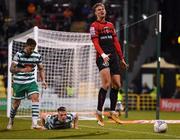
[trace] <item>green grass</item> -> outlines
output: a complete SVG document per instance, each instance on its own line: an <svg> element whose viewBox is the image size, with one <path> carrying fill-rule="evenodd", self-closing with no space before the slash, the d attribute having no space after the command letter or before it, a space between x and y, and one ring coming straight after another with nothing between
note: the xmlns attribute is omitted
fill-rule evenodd
<svg viewBox="0 0 180 140"><path fill-rule="evenodd" d="M6 130L6 127L8 120L5 116L5 112L0 112L0 139L180 139L180 124L168 124L168 131L165 133L154 133L153 130L153 124L124 124L122 125L110 123L106 122L104 127L101 127L97 125L96 121L79 121L79 129L77 130L73 129L59 130L44 130L46 131L38 130L31 130L30 128L31 124L31 120L29 119L24 119L16 118L15 121L14 126L12 130ZM131 111L133 112L129 112L129 116L128 119L126 119L124 116L120 117L124 120L136 120L139 119L143 120L148 119L155 119L155 112L147 111L141 111L137 112L135 111ZM174 112L162 112L160 113L160 117L161 119L172 120L178 120L180 117L180 113Z"/></svg>

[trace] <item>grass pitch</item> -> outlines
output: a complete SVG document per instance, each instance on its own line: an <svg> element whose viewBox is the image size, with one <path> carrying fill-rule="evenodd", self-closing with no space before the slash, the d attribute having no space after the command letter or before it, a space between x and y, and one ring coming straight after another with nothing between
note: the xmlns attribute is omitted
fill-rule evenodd
<svg viewBox="0 0 180 140"><path fill-rule="evenodd" d="M0 139L180 139L180 124L168 124L168 131L165 133L154 133L153 130L153 124L127 124L119 125L121 124L110 123L107 119L105 122L105 126L101 127L97 125L96 121L88 121L80 120L79 123L79 129L77 130L73 129L57 130L31 130L30 128L31 124L31 120L30 119L16 118L15 121L14 126L12 130L6 130L6 126L9 119L5 116L5 112L0 112ZM151 120L155 119L155 112L149 111L130 111L128 119L123 116L125 115L121 116L122 120ZM179 120L180 118L180 113L176 112L161 112L160 114L160 118L164 120Z"/></svg>

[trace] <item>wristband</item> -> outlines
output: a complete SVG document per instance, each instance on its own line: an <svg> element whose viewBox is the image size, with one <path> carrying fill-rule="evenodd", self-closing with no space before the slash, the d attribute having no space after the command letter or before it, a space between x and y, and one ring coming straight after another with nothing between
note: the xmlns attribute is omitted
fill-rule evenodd
<svg viewBox="0 0 180 140"><path fill-rule="evenodd" d="M104 53L102 54L101 55L103 59L109 56Z"/></svg>

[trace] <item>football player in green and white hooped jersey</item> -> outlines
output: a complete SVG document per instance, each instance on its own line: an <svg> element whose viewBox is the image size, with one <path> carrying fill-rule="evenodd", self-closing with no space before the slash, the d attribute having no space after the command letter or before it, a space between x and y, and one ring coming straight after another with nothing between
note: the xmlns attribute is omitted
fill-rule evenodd
<svg viewBox="0 0 180 140"><path fill-rule="evenodd" d="M64 129L71 128L78 129L78 117L77 113L69 113L67 112L65 106L64 108L63 106L58 108L56 113L51 113L45 112L47 113L41 113L41 116L40 119L41 117L42 129L46 130L45 129L51 130L52 129Z"/></svg>
<svg viewBox="0 0 180 140"><path fill-rule="evenodd" d="M43 87L47 89L47 85L45 81L45 74L43 66L42 61L41 55L37 52L34 51L34 50L36 46L36 42L33 38L28 38L25 45L23 50L19 52L16 53L11 64L10 70L13 75L13 83L12 85L13 89L12 104L10 114L9 122L7 128L8 129L12 129L13 124L15 115L20 104L22 99L24 99L27 93L28 99L31 99L32 103L32 124L31 129L37 129L41 127L37 125L37 121L39 116L39 91L38 86L35 80L35 67L37 66L38 68Z"/></svg>

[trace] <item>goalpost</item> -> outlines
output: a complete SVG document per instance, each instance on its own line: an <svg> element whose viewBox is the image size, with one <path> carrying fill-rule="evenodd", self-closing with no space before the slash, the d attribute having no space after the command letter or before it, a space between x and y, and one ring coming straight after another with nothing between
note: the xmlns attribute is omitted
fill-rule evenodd
<svg viewBox="0 0 180 140"><path fill-rule="evenodd" d="M96 64L96 55L95 50L90 38L90 34L86 33L64 32L48 30L40 29L36 27L27 31L10 39L9 38L8 69L8 100L7 115L9 118L10 109L11 105L12 87L12 75L9 70L12 59L15 53L22 48L28 37L33 38L37 41L37 46L36 48L42 56L44 66L46 75L46 80L48 84L48 89L42 89L41 84L38 78L38 74L36 75L41 94L40 95L40 104L41 112L55 111L59 106L63 106L67 107L68 111L78 112L82 112L83 116L90 116L90 113L85 112L94 112L96 109L98 92L100 85L99 73ZM18 112L17 116L26 117L31 116L31 104L30 100L24 99L21 103Z"/></svg>

